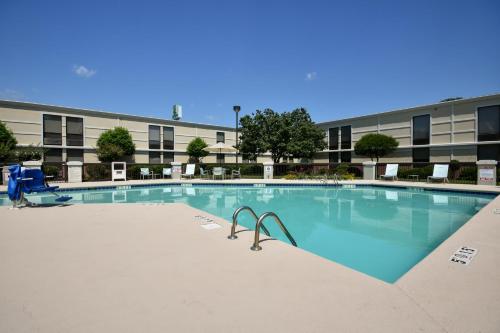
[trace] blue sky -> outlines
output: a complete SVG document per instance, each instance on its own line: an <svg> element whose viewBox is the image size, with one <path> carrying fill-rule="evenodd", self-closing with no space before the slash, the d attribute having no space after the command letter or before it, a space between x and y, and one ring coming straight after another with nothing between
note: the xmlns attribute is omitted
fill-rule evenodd
<svg viewBox="0 0 500 333"><path fill-rule="evenodd" d="M316 122L435 102L450 96L468 97L500 92L500 1L492 1L171 1L25 1L3 0L0 4L0 98L170 118L172 104L183 104L184 120L229 125L235 124L231 105L241 104L243 115L268 106L278 112L306 106Z"/></svg>

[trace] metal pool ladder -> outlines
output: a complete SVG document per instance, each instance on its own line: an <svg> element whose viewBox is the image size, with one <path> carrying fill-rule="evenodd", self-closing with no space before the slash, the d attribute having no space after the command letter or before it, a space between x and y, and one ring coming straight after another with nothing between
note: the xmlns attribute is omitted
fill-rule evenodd
<svg viewBox="0 0 500 333"><path fill-rule="evenodd" d="M252 247L251 246L251 250L255 251L259 251L263 249L262 248L259 244L259 240L260 234L259 232L261 227L264 219L270 216L274 218L274 220L279 226L293 246L297 247L297 244L283 223L277 215L273 212L266 212L261 215L258 220L255 228L254 243Z"/></svg>
<svg viewBox="0 0 500 333"><path fill-rule="evenodd" d="M274 212L269 212L263 213L259 218L255 213L252 208L246 206L242 206L236 210L233 214L233 221L231 230L231 234L227 238L232 240L236 239L235 231L237 223L237 217L241 211L248 210L252 215L256 221L253 247L252 245L251 250L256 251L262 250L262 248L259 244L260 234L260 228L262 228L266 235L270 237L270 233L264 225L263 222L267 217L273 217L275 222L277 223L286 236L293 246L297 247L297 243L291 235L281 220Z"/></svg>
<svg viewBox="0 0 500 333"><path fill-rule="evenodd" d="M238 238L236 235L236 227L238 223L237 220L238 216L241 212L245 210L249 211L254 218L257 223L258 219L258 218L256 214L252 208L248 206L242 206L235 210L233 214L232 221L231 234L227 238L233 240ZM262 225L263 230L267 236L270 236L270 234L266 227Z"/></svg>
<svg viewBox="0 0 500 333"><path fill-rule="evenodd" d="M334 184L337 185L339 184L339 177L337 173L333 174L333 178L332 179ZM324 184L327 184L329 179L328 176L328 174L325 174L325 177L320 179L320 182Z"/></svg>

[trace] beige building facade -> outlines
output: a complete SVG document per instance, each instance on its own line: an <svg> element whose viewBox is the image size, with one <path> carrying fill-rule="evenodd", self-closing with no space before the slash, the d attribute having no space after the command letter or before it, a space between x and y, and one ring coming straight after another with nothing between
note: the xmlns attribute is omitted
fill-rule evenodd
<svg viewBox="0 0 500 333"><path fill-rule="evenodd" d="M317 154L313 163L363 162L368 158L354 154L354 145L364 134L379 133L394 137L399 143L398 149L392 154L381 159L381 162L449 162L454 159L463 162L474 162L481 159L500 160L500 94L463 99L327 122L316 124L325 131L329 148ZM136 152L129 162L161 164L175 161L188 162L187 145L193 138L200 137L210 145L220 142L235 146L235 128L114 113L22 102L0 101L0 118L14 133L20 146L36 145L47 149L43 160L51 162L82 161L86 163L97 163L96 144L99 135L109 129L119 126L129 129L136 147ZM207 163L235 163L235 154L211 154L203 159ZM259 157L258 162L269 160L270 156Z"/></svg>
<svg viewBox="0 0 500 333"><path fill-rule="evenodd" d="M231 146L235 145L235 129L226 127L122 114L21 102L0 101L0 120L6 124L13 132L20 146L26 146L33 145L43 147L46 151L44 160L50 162L82 161L86 163L97 163L96 144L99 137L104 131L120 126L128 129L136 146L136 152L129 162L142 163L168 163L172 161L187 162L188 158L186 148L190 141L197 137L204 139L208 146L222 141ZM222 162L229 163L235 162L235 154L211 154L203 159L208 163Z"/></svg>
<svg viewBox="0 0 500 333"><path fill-rule="evenodd" d="M481 97L463 99L351 118L320 123L317 125L325 130L329 146L326 151L318 154L315 162L325 163L350 162L359 163L368 159L363 156L357 156L354 152L354 147L357 141L364 135L371 133L379 133L394 137L399 143L398 149L392 154L379 160L383 162L449 162L454 159L463 162L474 162L481 159L500 160L500 93Z"/></svg>

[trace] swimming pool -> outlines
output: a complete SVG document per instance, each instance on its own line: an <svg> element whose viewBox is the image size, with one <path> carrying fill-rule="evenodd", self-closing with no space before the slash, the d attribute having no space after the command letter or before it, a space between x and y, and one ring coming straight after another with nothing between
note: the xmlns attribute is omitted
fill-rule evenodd
<svg viewBox="0 0 500 333"><path fill-rule="evenodd" d="M93 189L71 191L72 203L184 203L230 221L235 209L244 205L252 207L258 215L267 211L273 211L278 214L301 248L346 266L390 283L394 282L464 224L477 212L494 198L494 194L485 194L374 186L308 186L258 185L230 186L178 184L171 185ZM264 223L274 238L289 242L271 219ZM252 229L255 223L247 213L241 213L239 223ZM53 203L53 198L49 195L27 197L35 203ZM0 197L0 205L10 205L3 193Z"/></svg>

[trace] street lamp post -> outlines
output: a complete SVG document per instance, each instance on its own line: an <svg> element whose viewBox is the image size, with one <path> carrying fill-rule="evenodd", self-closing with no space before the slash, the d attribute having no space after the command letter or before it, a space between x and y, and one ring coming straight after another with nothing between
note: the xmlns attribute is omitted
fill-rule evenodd
<svg viewBox="0 0 500 333"><path fill-rule="evenodd" d="M239 149L238 145L239 141L238 129L239 121L238 115L240 110L241 109L239 105L235 105L234 107L233 105L233 111L235 112L236 116L236 147L238 150L236 153L236 167L238 167L238 159Z"/></svg>

